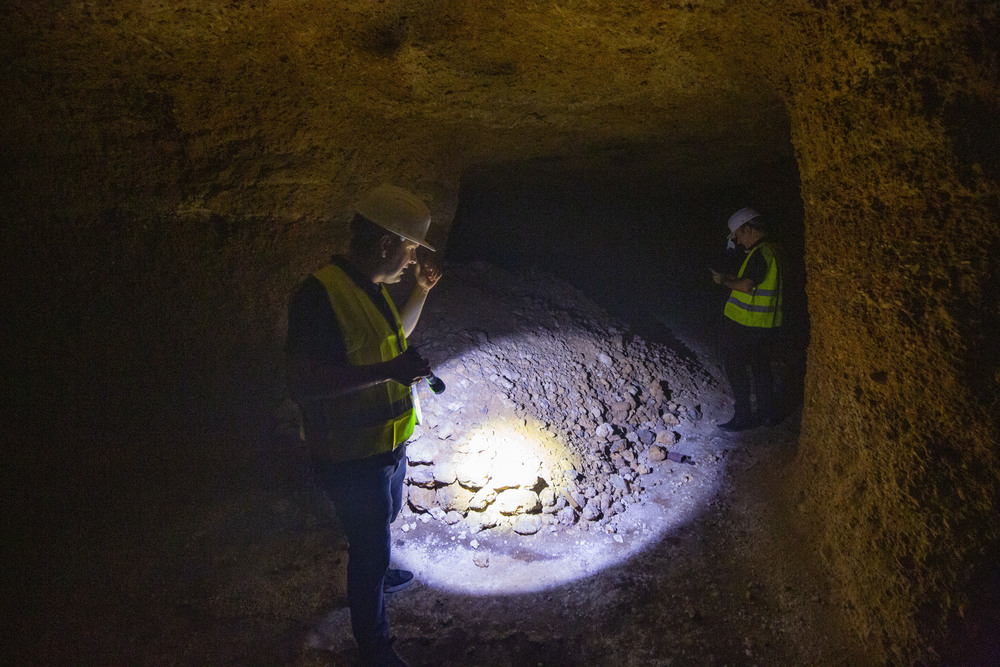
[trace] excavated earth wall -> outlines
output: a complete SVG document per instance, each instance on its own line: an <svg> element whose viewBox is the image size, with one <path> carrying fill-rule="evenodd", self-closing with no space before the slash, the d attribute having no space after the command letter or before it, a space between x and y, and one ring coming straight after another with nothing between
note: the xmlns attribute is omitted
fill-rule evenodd
<svg viewBox="0 0 1000 667"><path fill-rule="evenodd" d="M983 582L983 548L996 540L997 462L997 297L986 286L997 277L998 223L996 129L997 58L981 31L997 24L997 8L979 4L935 5L849 3L830 15L801 16L794 37L782 31L771 32L772 43L795 45L796 63L786 71L793 83L789 104L806 214L806 263L812 334L808 356L798 495L803 518L817 517L823 555L843 584L858 632L900 662L932 654L941 629L966 611L962 589Z"/></svg>
<svg viewBox="0 0 1000 667"><path fill-rule="evenodd" d="M818 549L841 586L855 630L884 658L905 661L932 658L949 628L963 613L997 539L998 297L998 63L994 36L1000 27L996 2L670 1L639 9L632 3L333 2L13 2L3 6L3 203L4 374L8 380L12 440L38 425L30 446L15 446L14 464L89 457L74 446L81 433L100 433L112 448L143 428L250 423L278 402L285 299L296 283L344 242L349 203L369 185L394 180L425 195L438 221L433 240L444 247L463 169L480 164L550 156L602 159L612 168L615 151L654 150L663 168L694 188L768 161L791 136L801 175L811 328L799 460L788 494L795 520L814 525Z"/></svg>

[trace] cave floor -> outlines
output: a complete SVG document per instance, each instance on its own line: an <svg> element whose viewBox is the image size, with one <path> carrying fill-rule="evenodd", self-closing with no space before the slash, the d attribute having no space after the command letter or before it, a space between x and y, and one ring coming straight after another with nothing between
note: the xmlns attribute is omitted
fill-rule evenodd
<svg viewBox="0 0 1000 667"><path fill-rule="evenodd" d="M348 665L358 660L350 635L344 583L347 544L312 486L304 482L303 454L288 440L249 436L254 445L228 431L95 436L105 454L72 462L41 455L8 468L20 518L8 554L10 562L24 564L24 575L15 587L25 609L13 627L16 664L243 664ZM413 665L620 665L863 664L869 661L841 622L846 612L809 541L808 527L782 489L797 449L799 413L792 413L780 427L724 436L714 425L728 418L723 382L701 396L704 416L685 424L677 450L693 456L701 468L667 463L649 475L645 498L618 523L621 542L599 530L552 534L547 548L571 568L603 549L611 552L655 524L662 510L684 506L687 513L623 558L533 590L492 591L441 585L441 573L388 598L387 607L398 652ZM409 509L394 523L394 542L401 553L418 542L427 556L456 536L444 524L418 522ZM482 552L493 554L460 574L467 579L502 576L501 539L481 534ZM715 376L719 373L697 327L677 325L681 344ZM544 546L544 533L528 538ZM666 501L679 488L682 499Z"/></svg>
<svg viewBox="0 0 1000 667"><path fill-rule="evenodd" d="M467 596L421 584L389 597L388 608L399 652L415 665L627 665L864 664L863 654L838 625L836 598L812 554L803 551L806 539L783 517L777 517L773 489L781 486L784 468L795 447L794 418L784 427L726 439L724 446L730 449L727 480L698 516L627 561L589 577L535 593L500 596ZM308 635L306 646L317 663L349 664L353 657L346 607L329 612Z"/></svg>

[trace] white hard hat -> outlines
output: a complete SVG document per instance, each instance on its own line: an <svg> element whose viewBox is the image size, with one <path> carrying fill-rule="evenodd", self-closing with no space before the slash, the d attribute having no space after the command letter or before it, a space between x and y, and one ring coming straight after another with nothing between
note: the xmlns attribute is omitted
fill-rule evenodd
<svg viewBox="0 0 1000 667"><path fill-rule="evenodd" d="M729 238L733 238L736 231L746 223L756 218L760 217L760 213L750 207L745 207L734 213L728 220L728 226L730 230Z"/></svg>
<svg viewBox="0 0 1000 667"><path fill-rule="evenodd" d="M354 207L357 213L379 226L431 250L436 250L425 241L430 222L430 211L422 199L405 189L390 185L381 185L368 192Z"/></svg>

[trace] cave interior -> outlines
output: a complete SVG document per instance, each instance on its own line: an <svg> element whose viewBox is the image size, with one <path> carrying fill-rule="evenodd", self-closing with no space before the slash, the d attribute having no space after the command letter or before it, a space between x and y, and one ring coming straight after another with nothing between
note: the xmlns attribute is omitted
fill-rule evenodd
<svg viewBox="0 0 1000 667"><path fill-rule="evenodd" d="M777 452L767 500L776 554L793 534L802 570L821 574L829 619L859 660L896 663L987 662L1000 654L997 553L1000 272L1000 119L996 3L944 3L709 0L681 3L516 2L494 9L471 2L14 2L5 5L2 209L7 464L2 467L12 526L4 552L17 609L8 644L19 663L200 661L322 664L324 659L300 639L334 603L343 546L303 499L299 464L276 429L286 392L282 349L288 296L299 282L345 245L352 202L373 185L389 181L419 192L433 211L432 237L445 268L483 261L513 272L540 268L570 283L639 333L712 359L721 294L710 284L707 267L725 264L725 220L747 204L764 212L789 252L795 398L791 445ZM238 516L256 518L238 531L240 571L268 571L251 585L220 579L214 534ZM574 655L570 646L544 637L511 648L508 660ZM772 659L818 658L791 645L773 649ZM670 646L658 644L647 662L670 659ZM450 649L453 634L424 651Z"/></svg>

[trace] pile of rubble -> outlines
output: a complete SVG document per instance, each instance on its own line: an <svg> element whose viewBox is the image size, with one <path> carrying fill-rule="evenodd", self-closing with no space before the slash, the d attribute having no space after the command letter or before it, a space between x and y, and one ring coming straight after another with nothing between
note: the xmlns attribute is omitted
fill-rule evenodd
<svg viewBox="0 0 1000 667"><path fill-rule="evenodd" d="M431 298L414 341L448 386L440 396L421 388L422 423L408 449L407 509L426 521L434 519L475 533L492 528L510 528L521 534L599 526L615 533L616 517L643 500L644 478L667 458L680 463L683 457L671 448L682 438L686 425L701 418L697 395L714 382L705 369L666 346L643 340L567 284L537 272L515 276L484 263L451 267Z"/></svg>

